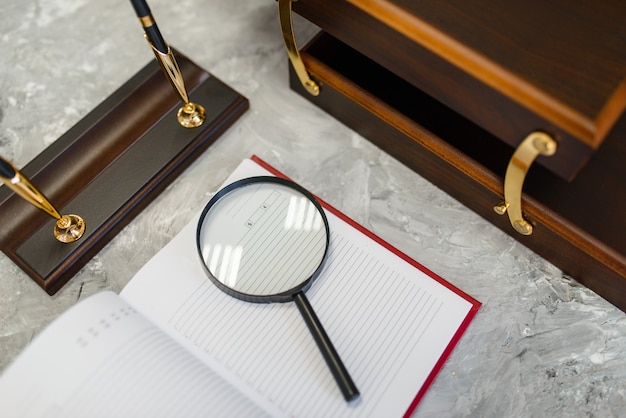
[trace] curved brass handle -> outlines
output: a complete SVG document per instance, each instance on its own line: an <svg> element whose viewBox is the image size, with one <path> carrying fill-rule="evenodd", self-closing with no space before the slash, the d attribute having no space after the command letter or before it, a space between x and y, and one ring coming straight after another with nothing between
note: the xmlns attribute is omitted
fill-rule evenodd
<svg viewBox="0 0 626 418"><path fill-rule="evenodd" d="M505 200L499 203L494 207L494 211L500 215L508 214L510 222L514 229L519 233L523 235L531 235L533 231L533 226L523 216L521 202L523 185L527 172L534 161L539 155L550 156L556 152L557 146L557 142L548 134L541 132L533 132L526 137L519 146L513 155L508 165L505 177L504 186L504 196Z"/></svg>
<svg viewBox="0 0 626 418"><path fill-rule="evenodd" d="M296 0L278 0L279 16L280 23L283 37L289 58L296 73L301 83L308 93L314 96L319 95L320 89L318 84L310 78L309 74L302 60L297 46L295 41L295 37L293 29L292 12L292 2Z"/></svg>

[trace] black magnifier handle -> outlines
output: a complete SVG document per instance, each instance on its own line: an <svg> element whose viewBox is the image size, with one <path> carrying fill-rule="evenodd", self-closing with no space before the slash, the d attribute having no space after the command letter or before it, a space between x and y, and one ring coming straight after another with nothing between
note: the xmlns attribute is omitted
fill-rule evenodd
<svg viewBox="0 0 626 418"><path fill-rule="evenodd" d="M294 295L294 300L304 319L337 383L346 401L351 401L359 397L359 392L327 334L309 302L303 292L299 292Z"/></svg>

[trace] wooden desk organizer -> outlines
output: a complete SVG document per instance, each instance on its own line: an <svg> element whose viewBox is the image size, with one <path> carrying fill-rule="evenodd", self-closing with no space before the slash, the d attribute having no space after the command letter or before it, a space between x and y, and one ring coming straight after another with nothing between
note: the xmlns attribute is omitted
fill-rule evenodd
<svg viewBox="0 0 626 418"><path fill-rule="evenodd" d="M607 2L589 14L576 14L583 5L565 2L537 4L543 11L511 1L468 6L456 0L422 2L365 0L306 0L293 3L293 10L325 31L301 50L301 58L311 78L321 86L317 97L305 90L293 69L290 75L291 87L415 171L621 309L626 311L626 115L626 50L622 47L626 29L622 24L625 10L618 2ZM503 195L507 167L521 139L536 129L549 133L558 140L558 149L554 157L539 157L526 176L520 205L534 232L526 237L515 231L507 218L493 211ZM448 56L455 53L466 54L484 46L483 54L496 60L501 69L528 70L515 95L506 89L511 86L480 78L497 68L469 68L476 64ZM559 16L541 16L544 21L584 25L579 32L550 27L551 38L521 24L539 24L520 12L525 7L533 16L551 12ZM436 44L447 36L418 43L414 34L424 32L423 22L447 29L457 43ZM563 52L563 60L547 55L562 52L556 45L568 36L578 39L585 33L585 41ZM540 101L529 105L526 85L533 85L531 94ZM519 56L513 39L525 45ZM531 42L524 44L525 31L530 32ZM498 28L482 24L492 18ZM582 53L595 44L599 48L591 53ZM569 108L577 111L562 119ZM574 68L578 60L591 60ZM582 66L593 71L579 73ZM538 35L545 43L534 42ZM532 46L539 50L533 58ZM385 12L375 13L380 6Z"/></svg>
<svg viewBox="0 0 626 418"><path fill-rule="evenodd" d="M55 293L192 162L248 109L248 100L180 54L176 55L192 100L205 106L207 116L204 125L189 130L177 124L176 113L181 103L156 61L151 62L21 170L44 193L60 212L80 214L86 221L86 232L79 241L69 244L58 243L52 234L54 219L25 202L6 187L0 188L0 249L50 295Z"/></svg>

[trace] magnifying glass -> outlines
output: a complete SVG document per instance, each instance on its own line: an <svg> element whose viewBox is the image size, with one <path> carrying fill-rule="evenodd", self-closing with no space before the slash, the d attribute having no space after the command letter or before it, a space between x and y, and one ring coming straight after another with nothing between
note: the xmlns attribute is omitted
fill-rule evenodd
<svg viewBox="0 0 626 418"><path fill-rule="evenodd" d="M346 401L357 399L359 392L306 297L305 293L319 274L328 253L329 241L329 228L327 219L321 206L311 194L300 186L288 180L276 177L260 176L239 180L220 190L208 203L201 214L196 234L197 248L206 274L217 287L228 294L242 300L256 303L295 302L331 371Z"/></svg>

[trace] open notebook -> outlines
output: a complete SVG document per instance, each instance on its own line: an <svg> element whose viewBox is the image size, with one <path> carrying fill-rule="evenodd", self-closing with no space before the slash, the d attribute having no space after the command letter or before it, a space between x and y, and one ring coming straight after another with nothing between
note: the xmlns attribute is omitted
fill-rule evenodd
<svg viewBox="0 0 626 418"><path fill-rule="evenodd" d="M80 302L47 327L6 371L0 380L0 416L98 416L269 416L322 417L406 416L411 414L478 310L481 304L329 206L323 203L330 226L330 250L323 271L306 294L362 395L357 401L346 403L294 303L260 304L244 302L225 294L207 279L196 253L195 235L199 214L136 275L119 295L106 291ZM255 156L243 162L225 183L256 175L281 175Z"/></svg>

